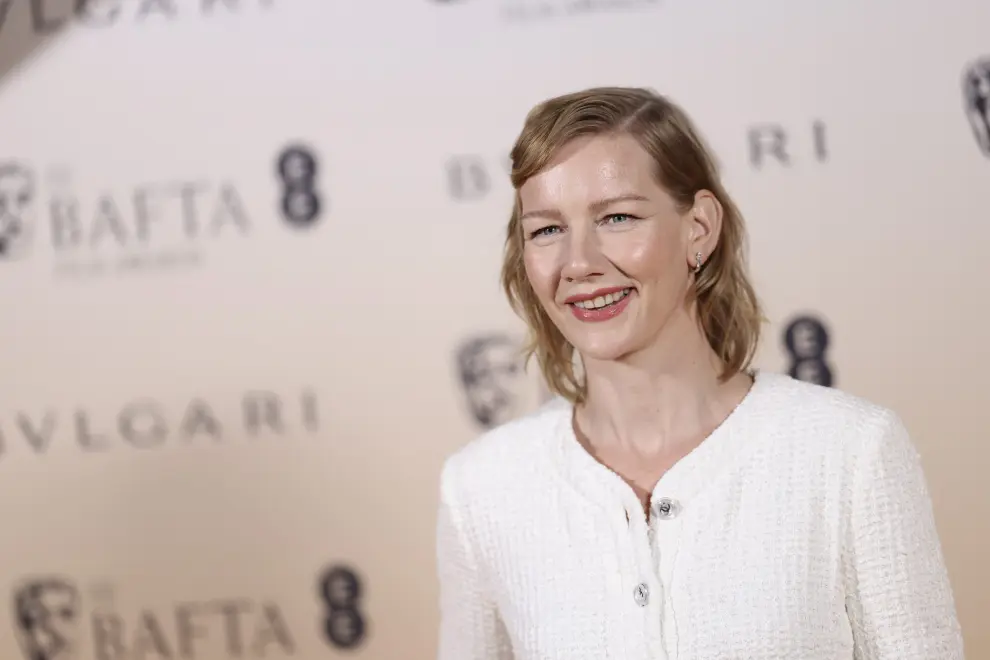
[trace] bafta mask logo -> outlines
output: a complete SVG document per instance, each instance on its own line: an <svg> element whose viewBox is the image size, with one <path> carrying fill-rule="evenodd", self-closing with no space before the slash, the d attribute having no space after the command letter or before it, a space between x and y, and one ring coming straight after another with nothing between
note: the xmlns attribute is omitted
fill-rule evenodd
<svg viewBox="0 0 990 660"><path fill-rule="evenodd" d="M966 68L963 78L963 85L967 115L979 147L985 156L990 157L990 56L972 63Z"/></svg>
<svg viewBox="0 0 990 660"><path fill-rule="evenodd" d="M828 362L827 351L829 344L829 334L824 324L816 318L809 316L799 316L791 321L786 327L784 333L784 343L789 359L788 374L795 379L828 387L833 386L833 374Z"/></svg>
<svg viewBox="0 0 990 660"><path fill-rule="evenodd" d="M29 170L15 163L0 163L0 259L16 258L25 252L30 243L31 224L29 215L35 195L34 178Z"/></svg>
<svg viewBox="0 0 990 660"><path fill-rule="evenodd" d="M468 339L457 348L455 357L458 374L471 413L478 424L485 428L493 428L516 417L523 412L528 402L528 388L519 343L504 335L492 334Z"/></svg>
<svg viewBox="0 0 990 660"><path fill-rule="evenodd" d="M19 641L26 660L76 660L77 631L80 597L73 583L57 578L44 578L23 583L14 593L13 612L15 619L15 633Z"/></svg>

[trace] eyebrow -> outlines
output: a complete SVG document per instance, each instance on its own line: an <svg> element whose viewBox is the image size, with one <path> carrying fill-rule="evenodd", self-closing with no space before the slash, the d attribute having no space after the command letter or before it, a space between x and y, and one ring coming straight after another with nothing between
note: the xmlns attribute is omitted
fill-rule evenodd
<svg viewBox="0 0 990 660"><path fill-rule="evenodd" d="M649 201L649 199L641 195L635 194L623 194L595 201L588 205L588 209L594 213L598 213L604 210L608 207L619 202L638 201ZM554 209L538 209L536 210L528 211L520 215L520 222L531 217L545 217L559 220L563 219L562 213L558 210Z"/></svg>

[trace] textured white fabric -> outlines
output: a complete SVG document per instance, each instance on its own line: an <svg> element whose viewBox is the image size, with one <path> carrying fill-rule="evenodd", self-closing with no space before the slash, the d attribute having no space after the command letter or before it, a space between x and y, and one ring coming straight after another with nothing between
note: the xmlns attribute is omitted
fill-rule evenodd
<svg viewBox="0 0 990 660"><path fill-rule="evenodd" d="M560 398L531 415L488 432L448 458L442 470L437 542L441 614L439 660L600 660L604 659L739 660L955 660L963 658L962 639L920 459L897 415L852 395L760 371L752 390L721 427L664 475L654 490L650 522L630 487L583 449L573 434L570 405ZM658 515L663 498L670 498L672 516Z"/></svg>

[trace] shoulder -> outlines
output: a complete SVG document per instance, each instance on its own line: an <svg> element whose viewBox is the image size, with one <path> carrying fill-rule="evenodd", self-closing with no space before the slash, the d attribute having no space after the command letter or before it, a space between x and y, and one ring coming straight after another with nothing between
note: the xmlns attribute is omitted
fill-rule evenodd
<svg viewBox="0 0 990 660"><path fill-rule="evenodd" d="M546 463L549 459L548 443L558 436L562 425L570 420L571 405L563 398L555 398L531 413L484 432L448 456L443 463L441 473L441 494L449 499L454 497L454 490L462 497L470 498L485 493L506 493L510 486L545 478Z"/></svg>
<svg viewBox="0 0 990 660"><path fill-rule="evenodd" d="M875 448L879 444L891 441L910 444L903 421L895 411L868 399L839 389L804 382L782 374L763 374L765 392L760 405L754 407L754 415L762 418L762 427L766 430L772 429L789 438L803 437L829 447L840 448L854 452Z"/></svg>

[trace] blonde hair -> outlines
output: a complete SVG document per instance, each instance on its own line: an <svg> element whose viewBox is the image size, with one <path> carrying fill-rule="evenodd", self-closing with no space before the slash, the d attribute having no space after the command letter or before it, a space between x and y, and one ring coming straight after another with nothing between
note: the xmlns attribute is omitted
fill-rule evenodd
<svg viewBox="0 0 990 660"><path fill-rule="evenodd" d="M530 331L525 353L526 360L535 356L550 390L574 402L584 399L585 385L575 372L574 350L544 310L528 282L523 259L524 238L520 222L519 188L531 177L544 170L561 147L578 137L624 133L634 138L653 159L657 181L684 211L692 206L697 192L706 189L717 198L723 209L722 230L716 247L696 277L695 298L704 335L724 366L720 375L723 380L749 368L757 349L764 315L747 273L745 253L746 238L743 217L721 183L714 159L686 113L670 100L646 88L601 87L559 96L540 103L528 113L522 130L511 152L511 179L516 192L515 205L508 224L501 278L502 286L513 308L526 322Z"/></svg>

